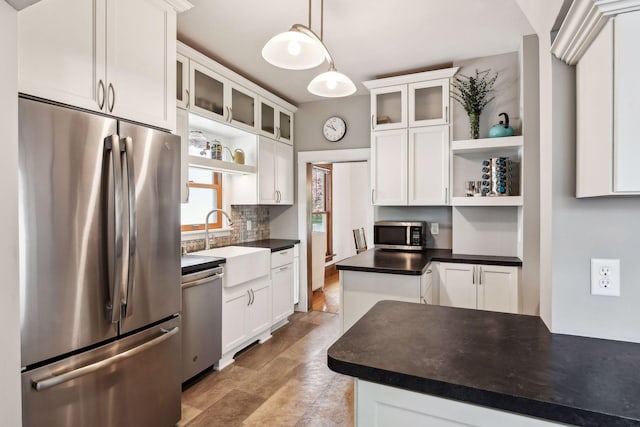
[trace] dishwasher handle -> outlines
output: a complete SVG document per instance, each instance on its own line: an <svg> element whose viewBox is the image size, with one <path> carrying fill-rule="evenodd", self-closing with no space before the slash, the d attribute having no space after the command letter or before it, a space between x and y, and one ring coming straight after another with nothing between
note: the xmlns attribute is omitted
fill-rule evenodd
<svg viewBox="0 0 640 427"><path fill-rule="evenodd" d="M186 289L192 287L198 286L218 279L222 279L224 277L224 273L219 273L197 280L184 283L181 286L182 289Z"/></svg>

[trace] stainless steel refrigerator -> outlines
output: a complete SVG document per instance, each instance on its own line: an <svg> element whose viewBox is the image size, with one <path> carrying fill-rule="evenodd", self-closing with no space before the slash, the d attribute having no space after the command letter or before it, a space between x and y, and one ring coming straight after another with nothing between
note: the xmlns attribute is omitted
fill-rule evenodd
<svg viewBox="0 0 640 427"><path fill-rule="evenodd" d="M22 97L19 101L20 294L23 426L173 426L180 418L181 381L180 320L180 261L179 200L180 138L168 133L113 118Z"/></svg>

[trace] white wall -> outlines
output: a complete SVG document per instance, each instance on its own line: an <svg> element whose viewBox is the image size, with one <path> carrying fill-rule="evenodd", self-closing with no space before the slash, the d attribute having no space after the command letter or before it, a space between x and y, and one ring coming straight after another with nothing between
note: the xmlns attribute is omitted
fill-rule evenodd
<svg viewBox="0 0 640 427"><path fill-rule="evenodd" d="M333 251L336 255L331 263L337 262L349 257L356 255L353 230L364 226L367 245L372 248L373 208L370 203L369 196L369 168L367 162L333 163L333 205L332 209L333 215Z"/></svg>
<svg viewBox="0 0 640 427"><path fill-rule="evenodd" d="M0 0L0 49L3 65L0 69L0 126L3 136L1 140L2 152L0 159L0 196L4 204L0 212L0 270L3 274L0 288L0 324L3 328L0 358L0 410L3 426L21 426L20 349L18 255L18 237L17 233L18 213L18 144L17 73L17 13L5 2Z"/></svg>

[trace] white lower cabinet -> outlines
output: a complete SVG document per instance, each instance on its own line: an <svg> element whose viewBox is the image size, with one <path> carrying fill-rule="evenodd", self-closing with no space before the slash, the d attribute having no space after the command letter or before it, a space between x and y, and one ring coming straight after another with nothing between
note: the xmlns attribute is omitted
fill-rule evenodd
<svg viewBox="0 0 640 427"><path fill-rule="evenodd" d="M294 277L294 248L290 248L272 253L271 275L272 283L272 330L276 329L288 322L288 317L294 312L294 297L293 293Z"/></svg>
<svg viewBox="0 0 640 427"><path fill-rule="evenodd" d="M423 275L406 275L351 271L340 271L340 288L341 292L340 311L342 332L346 331L372 308L378 301L389 300L420 303L427 303L432 299L431 270L429 267Z"/></svg>
<svg viewBox="0 0 640 427"><path fill-rule="evenodd" d="M452 263L441 263L439 265L439 304L445 306L487 310L492 311L515 313L519 312L518 286L519 288L519 268L502 266Z"/></svg>
<svg viewBox="0 0 640 427"><path fill-rule="evenodd" d="M492 427L497 426L520 426L524 427L545 426L555 426L562 425L553 422L477 405L438 397L356 379L355 384L355 427L374 426L382 427L409 426L439 426L443 427L466 426Z"/></svg>
<svg viewBox="0 0 640 427"><path fill-rule="evenodd" d="M266 276L231 288L223 288L222 321L222 356L216 367L222 369L232 363L234 355L241 349L257 340L263 343L271 337L270 331L271 321L271 282Z"/></svg>

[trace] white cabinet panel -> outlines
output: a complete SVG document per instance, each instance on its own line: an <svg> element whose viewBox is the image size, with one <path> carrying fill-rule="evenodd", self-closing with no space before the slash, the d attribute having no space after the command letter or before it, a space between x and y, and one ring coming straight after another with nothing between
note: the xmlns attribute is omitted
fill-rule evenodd
<svg viewBox="0 0 640 427"><path fill-rule="evenodd" d="M247 332L249 336L253 336L259 334L263 331L270 328L271 324L271 302L270 283L265 281L262 285L256 286L252 286L251 292L252 294L252 299L250 304L247 309Z"/></svg>
<svg viewBox="0 0 640 427"><path fill-rule="evenodd" d="M224 297L223 301L222 332L222 352L225 353L232 350L246 340L248 335L246 321L247 321L246 310L247 305L250 300L249 292L245 289L237 291L227 291L226 288L223 292Z"/></svg>
<svg viewBox="0 0 640 427"><path fill-rule="evenodd" d="M190 105L189 104L189 58L177 52L176 57L176 107L184 109L188 109Z"/></svg>
<svg viewBox="0 0 640 427"><path fill-rule="evenodd" d="M268 138L260 137L258 151L258 191L260 204L275 204L277 200L276 189L276 158L277 142Z"/></svg>
<svg viewBox="0 0 640 427"><path fill-rule="evenodd" d="M408 205L446 205L448 201L449 163L449 127L445 125L409 129L408 170L409 188Z"/></svg>
<svg viewBox="0 0 640 427"><path fill-rule="evenodd" d="M181 203L188 203L189 192L188 181L189 155L188 151L189 131L189 122L188 111L178 108L176 110L176 130L175 134L181 137L181 179L180 183L181 193Z"/></svg>
<svg viewBox="0 0 640 427"><path fill-rule="evenodd" d="M580 59L576 67L577 160L576 171L576 197L589 197L619 195L640 195L640 170L637 166L637 160L640 156L640 146L637 142L637 118L640 114L640 83L637 78L637 71L640 66L640 53L637 47L637 41L640 36L640 11L618 14L607 22Z"/></svg>
<svg viewBox="0 0 640 427"><path fill-rule="evenodd" d="M499 426L540 427L560 426L562 424L500 410L438 397L356 379L355 384L355 409L356 427L373 426L381 427L412 426L447 427L466 426L490 427Z"/></svg>
<svg viewBox="0 0 640 427"><path fill-rule="evenodd" d="M293 167L294 161L293 146L283 143L278 143L276 153L276 188L278 192L278 204L293 204Z"/></svg>
<svg viewBox="0 0 640 427"><path fill-rule="evenodd" d="M104 99L106 87L105 66L106 32L105 26L106 0L47 0L35 4L21 11L18 16L19 86L20 92L95 111L101 111L104 106Z"/></svg>
<svg viewBox="0 0 640 427"><path fill-rule="evenodd" d="M175 129L175 95L176 24L175 11L168 5L159 1L131 0L107 0L107 82L107 107L110 114L167 129Z"/></svg>
<svg viewBox="0 0 640 427"><path fill-rule="evenodd" d="M375 205L407 205L407 183L408 179L407 166L407 129L374 132L372 133L371 152L371 178L373 194L372 198Z"/></svg>
<svg viewBox="0 0 640 427"><path fill-rule="evenodd" d="M382 88L371 89L371 130L376 131L404 128L407 127L407 85L395 85Z"/></svg>
<svg viewBox="0 0 640 427"><path fill-rule="evenodd" d="M476 308L485 310L514 313L518 313L518 267L512 267L482 265L478 266L477 296L478 300Z"/></svg>
<svg viewBox="0 0 640 427"><path fill-rule="evenodd" d="M477 309L476 287L474 278L475 266L470 264L444 263L440 263L439 269L440 285L439 296L440 300L439 304L445 306Z"/></svg>
<svg viewBox="0 0 640 427"><path fill-rule="evenodd" d="M287 319L293 312L293 279L294 269L292 263L272 269L272 299L273 303L272 308L272 324L277 324L277 323Z"/></svg>
<svg viewBox="0 0 640 427"><path fill-rule="evenodd" d="M513 313L519 313L519 298L518 294L520 269L516 267L451 263L439 263L439 270L440 283L439 290L439 297L440 305L447 306Z"/></svg>
<svg viewBox="0 0 640 427"><path fill-rule="evenodd" d="M640 169L637 164L640 157L640 143L638 143L638 117L640 117L640 82L638 78L638 70L640 70L640 50L637 45L640 38L640 11L636 12L620 14L615 18L614 55L615 60L613 67L615 71L614 86L615 111L613 132L614 138L614 191L623 193L628 192L640 193Z"/></svg>

